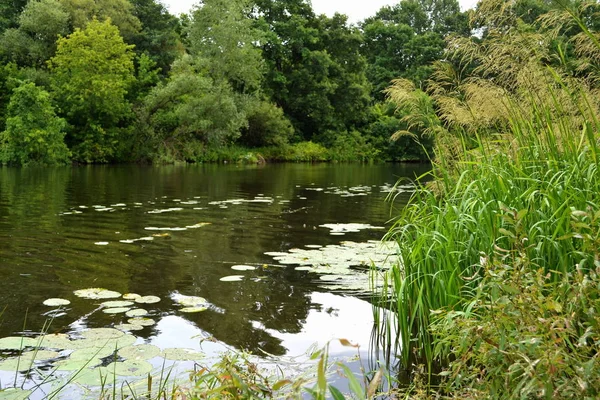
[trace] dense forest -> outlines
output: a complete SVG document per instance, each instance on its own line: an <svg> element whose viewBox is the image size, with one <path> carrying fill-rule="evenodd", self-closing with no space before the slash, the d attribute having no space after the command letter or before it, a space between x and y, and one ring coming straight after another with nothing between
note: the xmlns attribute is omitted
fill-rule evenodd
<svg viewBox="0 0 600 400"><path fill-rule="evenodd" d="M222 159L275 160L425 160L433 142L416 129L391 141L392 134L409 128L396 106L386 100L384 90L394 78L405 78L422 88L431 74L431 63L443 57L447 34L470 36L467 14L461 12L457 0L404 0L359 23L351 25L345 15L317 15L307 0L203 0L188 14L173 17L159 0L0 0L0 162L12 165L29 164L143 162L160 163L218 161Z"/></svg>

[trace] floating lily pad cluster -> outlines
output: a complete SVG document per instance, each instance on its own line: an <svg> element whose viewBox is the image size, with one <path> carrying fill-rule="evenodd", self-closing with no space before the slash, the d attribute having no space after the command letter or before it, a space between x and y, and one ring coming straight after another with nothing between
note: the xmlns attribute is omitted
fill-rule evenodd
<svg viewBox="0 0 600 400"><path fill-rule="evenodd" d="M114 376L132 377L145 376L153 371L153 365L146 360L158 357L173 361L192 360L198 360L204 357L202 353L189 349L161 349L153 345L147 344L135 344L139 338L112 328L96 328L83 331L77 336L62 334L41 335L36 337L9 337L0 339L0 351L20 351L18 356L7 358L0 362L0 371L26 372L39 365L51 366L55 372L63 372L76 383L92 386L100 385L103 378L108 382L114 382Z"/></svg>
<svg viewBox="0 0 600 400"><path fill-rule="evenodd" d="M385 193L397 192L398 193L408 193L413 192L416 190L416 186L413 184L394 185L387 183L383 184L385 185L380 186L380 192Z"/></svg>
<svg viewBox="0 0 600 400"><path fill-rule="evenodd" d="M176 208L161 209L157 209L150 211L148 211L148 214L160 214L164 213L173 212L183 211L183 208L176 207Z"/></svg>
<svg viewBox="0 0 600 400"><path fill-rule="evenodd" d="M91 300L101 301L99 309L108 314L124 314L129 318L126 324L119 324L112 328L94 328L68 334L47 334L31 337L24 337L13 336L0 339L0 352L9 353L14 356L0 360L0 371L26 372L40 366L49 367L68 382L89 386L100 386L103 381L111 383L122 377L145 377L152 372L153 366L148 360L158 357L173 361L199 360L205 356L201 353L190 349L162 349L149 344L138 344L140 339L128 332L155 324L154 320L146 317L149 313L144 309L135 307L141 304L153 304L162 301L158 296L143 296L132 293L122 295L118 292L100 288L91 288L73 291L76 296ZM182 307L181 312L196 312L206 310L210 304L205 298L191 296L179 295L173 298ZM52 298L43 302L50 307L63 307L69 305L70 301L66 299ZM24 392L11 389L11 394L17 396Z"/></svg>
<svg viewBox="0 0 600 400"><path fill-rule="evenodd" d="M141 304L153 304L161 301L160 297L154 296L144 296L133 293L129 293L122 295L118 292L109 290L102 288L91 288L73 291L75 295L82 298L94 300L106 300L100 304L102 311L106 314L124 314L130 319L125 323L115 325L115 328L126 332L140 330L147 326L154 325L156 321L145 317L150 313L145 309L140 307ZM50 299L43 303L51 302L51 304L57 304L59 300L68 301L61 299ZM117 299L122 297L122 300L109 300L106 299Z"/></svg>
<svg viewBox="0 0 600 400"><path fill-rule="evenodd" d="M319 225L319 227L327 228L331 230L331 235L344 235L350 232L359 232L367 229L376 230L385 229L385 227L375 226L368 224L353 223L343 224L327 224Z"/></svg>
<svg viewBox="0 0 600 400"><path fill-rule="evenodd" d="M145 230L152 231L185 231L191 229L197 229L212 224L210 223L198 223L196 224L183 227L146 227Z"/></svg>
<svg viewBox="0 0 600 400"><path fill-rule="evenodd" d="M214 201L207 203L210 205L217 205L223 207L230 205L240 205L246 203L266 203L271 204L274 202L274 198L269 197L258 196L253 199L233 199L221 201Z"/></svg>
<svg viewBox="0 0 600 400"><path fill-rule="evenodd" d="M321 188L317 187L309 187L305 190L327 193L325 194L331 194L338 195L342 197L367 196L373 189L369 186L357 186L355 187L346 188L334 187Z"/></svg>
<svg viewBox="0 0 600 400"><path fill-rule="evenodd" d="M186 313L196 313L206 311L210 305L210 304L205 298L201 297L193 296L189 296L183 295L177 292L171 293L171 298L178 306L184 306L178 311Z"/></svg>
<svg viewBox="0 0 600 400"><path fill-rule="evenodd" d="M229 275L231 276L227 276L220 278L220 281L225 282L237 282L242 281L246 278L245 277L244 275ZM248 265L235 265L230 268L233 270L243 272L249 271L253 271L257 269L257 267ZM254 281L257 282L261 280L262 278L258 277L260 278L253 278Z"/></svg>
<svg viewBox="0 0 600 400"><path fill-rule="evenodd" d="M310 267L301 269L318 273L351 274L350 267L363 266L367 267L373 265L380 269L388 269L398 261L397 254L399 249L397 243L392 241L384 242L377 241L359 242L345 241L338 245L328 245L317 249L312 246L308 249L292 249L287 252L269 252L264 254L271 256L277 261L282 264L298 265L302 267Z"/></svg>
<svg viewBox="0 0 600 400"><path fill-rule="evenodd" d="M398 254L399 248L397 243L392 241L382 242L378 241L358 242L345 241L338 245L319 246L310 244L306 249L292 249L287 252L269 252L264 254L272 257L281 264L290 265L297 265L296 270L322 274L320 278L323 285L331 289L364 290L369 289L370 280L366 267L374 266L379 269L388 269L398 262ZM353 267L363 267L358 269Z"/></svg>

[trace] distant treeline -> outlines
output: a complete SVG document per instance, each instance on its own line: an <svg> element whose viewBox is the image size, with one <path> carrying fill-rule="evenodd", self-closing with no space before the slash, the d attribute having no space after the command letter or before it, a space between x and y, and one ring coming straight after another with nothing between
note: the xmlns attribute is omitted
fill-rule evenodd
<svg viewBox="0 0 600 400"><path fill-rule="evenodd" d="M396 131L409 130L394 106L387 103L383 91L393 78L404 77L423 87L431 71L429 64L443 57L447 34L470 35L467 15L460 12L457 0L405 0L392 7L383 7L373 18L351 25L345 15L316 15L307 0L203 0L188 14L174 16L157 0L0 0L0 162L5 164L52 163L165 162L215 160L231 154L256 149L274 159L392 160L424 160L433 143L417 131L393 141L389 140Z"/></svg>

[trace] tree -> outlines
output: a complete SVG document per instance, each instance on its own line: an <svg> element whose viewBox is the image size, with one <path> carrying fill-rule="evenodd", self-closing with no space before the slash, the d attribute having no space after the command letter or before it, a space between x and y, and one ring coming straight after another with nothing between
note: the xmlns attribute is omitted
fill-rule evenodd
<svg viewBox="0 0 600 400"><path fill-rule="evenodd" d="M215 82L208 76L202 74L201 69L192 56L187 55L175 62L171 72L171 76L166 83L161 83L151 91L138 111L138 139L135 145L137 157L151 159L155 161L169 162L186 160L193 161L198 158L206 145L218 146L228 142L232 142L239 137L241 128L248 124L245 116L236 103L235 95L225 82Z"/></svg>
<svg viewBox="0 0 600 400"><path fill-rule="evenodd" d="M368 76L374 91L374 97L379 100L383 100L385 96L383 92L393 79L402 77L411 80L421 87L431 75L431 63L442 58L446 45L444 39L447 34L469 35L469 28L466 14L460 12L458 1L454 0L404 0L393 6L385 6L373 17L366 19L361 26L364 33L365 44L361 50L368 60Z"/></svg>
<svg viewBox="0 0 600 400"><path fill-rule="evenodd" d="M132 46L125 44L117 28L107 20L103 22L93 19L84 30L77 29L73 34L59 40L56 56L49 61L50 70L52 74L52 84L53 94L63 114L71 126L67 139L75 160L87 162L104 162L115 159L122 125L131 112L130 105L126 98L128 90L134 80Z"/></svg>
<svg viewBox="0 0 600 400"><path fill-rule="evenodd" d="M59 164L67 162L69 158L69 151L64 142L66 124L65 120L57 116L51 102L49 93L30 82L24 82L13 91L8 108L8 117L6 123L6 130L0 134L0 161L4 163L22 165L30 163L47 164Z"/></svg>
<svg viewBox="0 0 600 400"><path fill-rule="evenodd" d="M369 85L365 75L366 63L360 52L362 40L359 30L348 26L346 17L339 14L330 19L325 16L316 17L309 3L301 0L286 1L276 0L261 0L255 2L256 26L263 30L265 38L261 45L267 68L265 89L275 103L282 108L295 127L298 140L315 140L332 143L338 133L350 131L364 123L369 103Z"/></svg>
<svg viewBox="0 0 600 400"><path fill-rule="evenodd" d="M16 27L18 17L26 5L28 1L26 0L0 0L0 33L2 33L7 29Z"/></svg>
<svg viewBox="0 0 600 400"><path fill-rule="evenodd" d="M42 67L49 58L53 56L56 49L56 42L59 36L69 33L69 15L58 0L32 0L26 6L18 19L18 28L7 29L2 35L2 40L0 46L0 53L2 57L21 66Z"/></svg>
<svg viewBox="0 0 600 400"><path fill-rule="evenodd" d="M261 39L261 33L253 27L252 22L247 15L249 11L249 4L247 0L205 0L192 12L192 20L188 32L191 53L205 64L208 73L215 81L224 80L230 84L237 93L251 93L256 91L261 87L263 75L263 62L260 50L256 45Z"/></svg>
<svg viewBox="0 0 600 400"><path fill-rule="evenodd" d="M136 45L135 50L138 55L145 53L154 61L164 77L167 75L171 65L177 57L183 54L184 49L180 39L179 32L180 28L178 19L169 13L164 5L154 0L132 0L133 8L133 14L141 23L141 31L135 37L132 43Z"/></svg>
<svg viewBox="0 0 600 400"><path fill-rule="evenodd" d="M133 43L141 28L141 24L137 17L133 14L134 8L130 1L126 0L59 0L70 16L73 27L83 29L95 18L100 21L104 21L110 19L111 23L117 27L121 36L129 43Z"/></svg>

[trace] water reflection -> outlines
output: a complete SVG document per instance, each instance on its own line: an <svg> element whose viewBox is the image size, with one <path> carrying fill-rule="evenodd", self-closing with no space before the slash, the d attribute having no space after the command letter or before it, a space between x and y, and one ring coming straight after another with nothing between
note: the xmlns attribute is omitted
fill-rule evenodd
<svg viewBox="0 0 600 400"><path fill-rule="evenodd" d="M61 297L73 300L65 314L53 322L52 332L75 330L74 321L79 321L77 328L107 326L124 322L121 317L92 312L98 305L72 296L73 290L89 287L103 287L123 293L131 292L162 297L162 302L147 307L158 323L138 333L144 340L160 343L199 343L196 334L214 337L219 345L278 355L300 354L315 341L322 343L334 337L345 337L367 347L372 325L370 303L355 298L327 292L315 283L316 275L289 268L261 267L273 262L264 252L287 250L312 244L325 245L347 240L362 241L381 238L382 232L367 230L337 238L320 225L331 223L364 223L385 227L390 217L390 204L383 201L388 194L379 187L392 184L401 176L412 178L423 173L426 167L391 165L285 165L256 166L188 166L148 167L114 166L44 169L20 169L0 168L0 268L3 278L0 282L0 306L7 307L0 323L0 337L22 331L25 311L29 309L26 325L34 331L42 328L47 310L41 303L47 297ZM206 298L215 307L198 314L179 314L169 296L175 292ZM248 277L241 282L221 282L220 278L240 272L230 270L233 264L252 264L260 267L255 271L240 273ZM258 196L271 198L272 202L253 202L221 206L210 203L233 199L253 199ZM200 228L177 231L148 231L148 227L186 227L200 223L211 223ZM357 186L364 186L365 195L346 197L342 194ZM152 241L125 243L119 241L152 236ZM400 194L396 207L400 207L410 194Z"/></svg>

